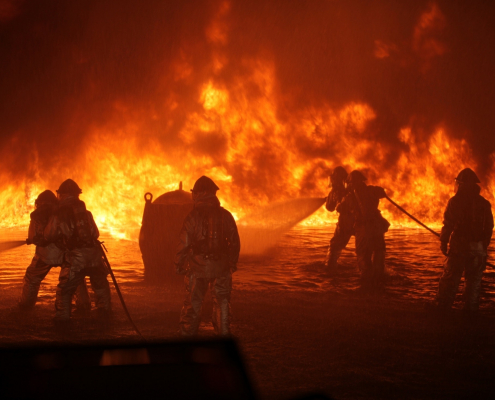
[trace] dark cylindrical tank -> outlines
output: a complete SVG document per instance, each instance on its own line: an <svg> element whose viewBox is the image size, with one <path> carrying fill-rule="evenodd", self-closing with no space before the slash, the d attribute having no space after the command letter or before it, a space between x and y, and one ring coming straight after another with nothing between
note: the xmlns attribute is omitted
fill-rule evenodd
<svg viewBox="0 0 495 400"><path fill-rule="evenodd" d="M172 289L182 289L184 277L175 273L174 261L179 235L184 219L193 208L193 202L191 193L182 190L182 181L179 186L179 190L168 192L160 196L154 201L151 193L145 193L145 205L139 239L139 244L145 268L145 280L150 283L162 285Z"/></svg>

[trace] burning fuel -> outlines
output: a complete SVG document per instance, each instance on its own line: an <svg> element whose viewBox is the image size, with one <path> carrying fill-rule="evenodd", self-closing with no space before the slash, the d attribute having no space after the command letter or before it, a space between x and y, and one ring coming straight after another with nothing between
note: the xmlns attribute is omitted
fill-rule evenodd
<svg viewBox="0 0 495 400"><path fill-rule="evenodd" d="M362 170L420 220L437 226L441 221L443 208L453 189L453 178L462 167L473 167L487 184L482 193L492 201L495 176L493 137L494 117L490 107L495 58L483 48L490 48L486 6L469 5L470 23L460 20L459 2L408 1L398 9L387 9L381 2L363 8L352 2L316 2L305 6L284 2L252 2L206 1L187 6L181 2L113 3L92 3L92 7L71 3L48 6L30 1L6 1L1 16L1 132L0 219L2 227L27 225L35 195L71 176L84 187L83 199L92 206L98 226L117 237L137 240L142 214L142 193L163 193L174 189L181 179L188 190L198 175L207 174L224 186L220 199L239 221L269 203L303 197L324 197L326 176L338 165ZM391 205L384 205L384 215L394 226L411 223ZM322 210L303 223L320 225L334 218Z"/></svg>

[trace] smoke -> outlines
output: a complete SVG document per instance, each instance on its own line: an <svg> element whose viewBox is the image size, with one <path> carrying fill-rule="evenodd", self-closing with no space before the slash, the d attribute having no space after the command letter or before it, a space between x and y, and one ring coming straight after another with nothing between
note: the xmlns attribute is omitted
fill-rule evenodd
<svg viewBox="0 0 495 400"><path fill-rule="evenodd" d="M169 174L167 185L185 175L186 186L206 172L226 180L221 192L241 203L254 205L293 196L323 195L321 186L329 172L335 165L364 169L372 181L388 170L388 177L409 186L418 185L412 170L403 165L414 164L425 175L423 159L432 155L431 144L440 137L458 144L464 163L474 163L482 178L491 172L490 156L493 152L495 69L494 5L485 1L366 1L362 0L295 2L284 1L119 1L3 0L0 5L0 188L39 182L54 189L69 176L90 187L97 180L100 188L121 176L123 193L113 190L106 193L124 199L130 196L124 187L144 180L146 190L160 186L147 178L149 174ZM449 185L457 168L456 151L446 163L455 165L432 164L439 181ZM155 167L147 160L129 161L136 155L151 154Z"/></svg>

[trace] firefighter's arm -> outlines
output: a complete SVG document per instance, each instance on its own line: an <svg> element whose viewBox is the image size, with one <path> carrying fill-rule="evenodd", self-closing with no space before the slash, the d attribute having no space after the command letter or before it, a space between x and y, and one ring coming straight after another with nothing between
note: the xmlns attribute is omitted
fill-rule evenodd
<svg viewBox="0 0 495 400"><path fill-rule="evenodd" d="M336 207L337 207L337 203L333 194L333 188L328 195L325 206L327 210L331 212L335 211Z"/></svg>
<svg viewBox="0 0 495 400"><path fill-rule="evenodd" d="M452 208L452 203L449 199L444 215L443 226L441 230L440 237L441 242L440 247L441 250L444 255L448 255L448 244L450 240L450 237L454 229L455 223L455 219Z"/></svg>
<svg viewBox="0 0 495 400"><path fill-rule="evenodd" d="M485 233L486 231L484 243L485 249L486 250L490 244L494 226L494 222L493 215L491 210L491 206L489 202L486 203L488 203L487 208L487 215L485 225Z"/></svg>
<svg viewBox="0 0 495 400"><path fill-rule="evenodd" d="M341 214L346 213L350 211L351 195L351 193L348 193L338 205L337 203L336 210Z"/></svg>
<svg viewBox="0 0 495 400"><path fill-rule="evenodd" d="M52 215L49 220L48 223L45 228L43 233L44 239L48 242L54 242L59 238L60 234L60 225L58 217L56 215Z"/></svg>
<svg viewBox="0 0 495 400"><path fill-rule="evenodd" d="M28 230L28 238L27 236L26 242L28 245L33 244L35 244L35 240L36 232L35 222L31 219L30 224Z"/></svg>
<svg viewBox="0 0 495 400"><path fill-rule="evenodd" d="M86 211L88 215L88 219L89 221L91 234L92 236L95 240L99 238L99 230L90 211Z"/></svg>
<svg viewBox="0 0 495 400"><path fill-rule="evenodd" d="M368 185L368 190L372 191L373 196L374 196L379 199L385 198L386 196L386 194L384 188L377 186Z"/></svg>
<svg viewBox="0 0 495 400"><path fill-rule="evenodd" d="M187 256L190 250L191 244L191 236L193 232L194 228L192 219L189 214L186 218L181 229L179 236L179 242L178 240L177 250L174 262L176 269L176 273L184 276L187 272L185 265L187 260Z"/></svg>
<svg viewBox="0 0 495 400"><path fill-rule="evenodd" d="M227 212L228 215L226 219L227 221L227 229L226 231L229 244L228 254L229 258L229 267L231 272L235 272L237 269L237 264L239 256L240 250L240 240L237 227L234 219L231 213Z"/></svg>

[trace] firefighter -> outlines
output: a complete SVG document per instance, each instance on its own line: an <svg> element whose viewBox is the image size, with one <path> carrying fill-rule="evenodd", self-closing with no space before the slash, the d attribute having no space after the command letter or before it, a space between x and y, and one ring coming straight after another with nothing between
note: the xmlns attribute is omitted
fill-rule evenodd
<svg viewBox="0 0 495 400"><path fill-rule="evenodd" d="M28 311L32 309L36 303L40 285L52 267L57 267L61 266L64 256L64 252L53 243L44 240L43 233L50 217L54 212L58 204L57 198L51 190L46 190L39 195L35 201L35 210L30 214L31 219L29 227L27 243L36 245L35 255L27 269L24 278L24 283L21 296L18 305L21 310ZM82 282L77 290L76 305L78 311L84 313L89 312L91 305L85 282Z"/></svg>
<svg viewBox="0 0 495 400"><path fill-rule="evenodd" d="M198 332L201 316L202 301L209 287L212 294L213 302L212 322L216 333L220 335L229 335L231 314L230 309L230 301L232 286L232 273L236 271L240 248L240 241L235 221L230 212L220 206L216 193L219 188L210 178L203 176L196 181L192 191L194 207L185 219L181 232L175 261L176 273L185 275L186 295L180 318L180 334L184 336L192 336Z"/></svg>
<svg viewBox="0 0 495 400"><path fill-rule="evenodd" d="M342 214L347 213L351 213L354 218L354 229L358 266L361 273L362 284L363 288L374 288L382 282L384 275L385 247L384 235L390 225L388 221L382 217L381 213L378 209L380 199L386 197L385 191L382 187L366 185L365 181L367 180L361 172L354 170L347 177L346 182L348 193L344 199L337 207L337 211Z"/></svg>
<svg viewBox="0 0 495 400"><path fill-rule="evenodd" d="M337 267L337 263L342 251L348 243L353 233L354 219L352 213L339 213L338 221L328 249L325 263L325 267L331 270L335 269ZM345 186L345 181L348 175L346 171L342 166L338 166L333 171L330 177L331 183L331 190L326 201L326 209L331 212L335 211L337 206L344 198L347 193Z"/></svg>
<svg viewBox="0 0 495 400"><path fill-rule="evenodd" d="M68 179L62 183L57 191L59 202L59 206L57 210L51 217L44 231L44 240L54 242L61 248L65 249L65 254L56 295L56 320L63 321L69 321L71 313L71 299L78 286L84 281L85 276L89 276L92 287L96 297L96 305L100 316L108 317L111 307L110 291L107 277L107 272L102 261L101 248L95 243L100 234L91 213L87 210L84 202L80 200L79 195L83 192L72 179Z"/></svg>
<svg viewBox="0 0 495 400"><path fill-rule="evenodd" d="M479 194L481 189L479 185L480 181L473 170L466 168L459 173L455 181L455 194L448 202L444 215L443 225L440 236L441 243L440 248L443 254L447 257L444 264L444 270L440 279L437 300L438 310L447 311L451 309L463 272L465 276L464 303L464 309L468 312L474 313L478 310L482 276L486 266L487 249L491 239L494 223L490 203Z"/></svg>

